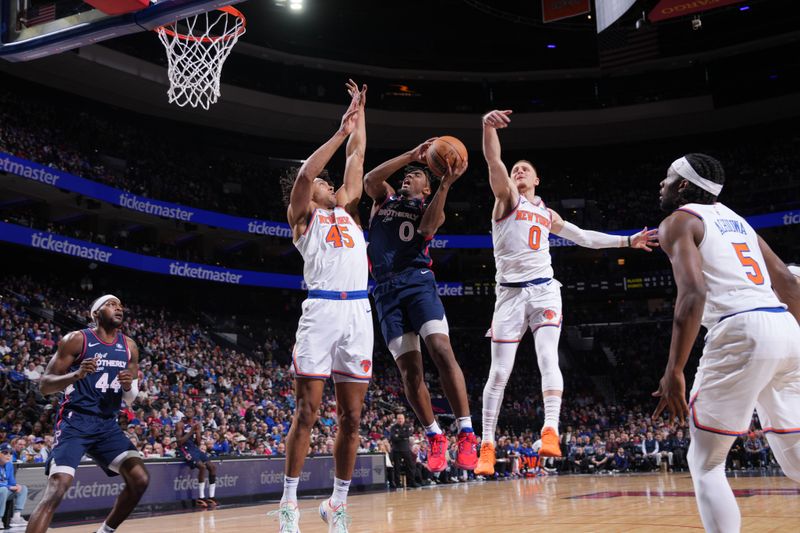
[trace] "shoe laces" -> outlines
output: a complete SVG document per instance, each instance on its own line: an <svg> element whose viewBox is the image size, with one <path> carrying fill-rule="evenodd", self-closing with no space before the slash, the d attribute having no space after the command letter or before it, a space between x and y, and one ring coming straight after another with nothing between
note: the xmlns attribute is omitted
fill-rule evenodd
<svg viewBox="0 0 800 533"><path fill-rule="evenodd" d="M442 439L438 438L438 435L431 439L430 443L431 447L431 451L433 455L438 455L442 453Z"/></svg>
<svg viewBox="0 0 800 533"><path fill-rule="evenodd" d="M282 505L278 510L269 512L267 516L278 516L280 523L283 528L281 533L295 533L299 530L297 525L298 519L298 513L297 509L289 505Z"/></svg>
<svg viewBox="0 0 800 533"><path fill-rule="evenodd" d="M336 529L336 533L348 533L348 528L352 521L351 517L347 514L346 509L344 505L341 505L334 509L333 514L332 520L334 525Z"/></svg>

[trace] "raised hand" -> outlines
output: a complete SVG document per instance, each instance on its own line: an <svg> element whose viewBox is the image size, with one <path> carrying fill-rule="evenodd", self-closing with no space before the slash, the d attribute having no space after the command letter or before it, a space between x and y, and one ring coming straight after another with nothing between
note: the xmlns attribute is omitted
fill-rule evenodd
<svg viewBox="0 0 800 533"><path fill-rule="evenodd" d="M81 363L79 368L77 372L78 379L82 379L88 375L93 373L97 371L97 369L99 358L96 357L91 359L84 359Z"/></svg>
<svg viewBox="0 0 800 533"><path fill-rule="evenodd" d="M466 170L468 166L468 161L463 159L457 167L453 167L448 163L448 169L442 178L442 183L448 185L452 185L456 181L463 175Z"/></svg>
<svg viewBox="0 0 800 533"><path fill-rule="evenodd" d="M510 115L514 112L511 110L493 110L486 114L482 118L482 122L485 126L497 129L501 129L507 127L510 123Z"/></svg>
<svg viewBox="0 0 800 533"><path fill-rule="evenodd" d="M427 154L428 150L431 145L438 137L434 137L425 141L416 147L411 151L412 159L413 161L421 163L427 165Z"/></svg>
<svg viewBox="0 0 800 533"><path fill-rule="evenodd" d="M658 239L658 229L652 229L650 230L645 226L643 230L631 236L631 247L634 248L642 249L648 252L652 252L652 248L660 246Z"/></svg>

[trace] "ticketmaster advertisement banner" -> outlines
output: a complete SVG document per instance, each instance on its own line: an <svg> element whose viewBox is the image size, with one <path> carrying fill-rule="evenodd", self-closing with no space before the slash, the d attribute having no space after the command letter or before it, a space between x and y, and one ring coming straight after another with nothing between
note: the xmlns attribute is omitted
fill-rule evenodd
<svg viewBox="0 0 800 533"><path fill-rule="evenodd" d="M216 486L216 498L223 501L227 498L258 497L264 499L279 497L282 492L285 459L280 458L224 459L218 462ZM102 469L91 463L78 468L75 479L58 509L58 513L70 513L110 509L125 485L121 477L108 477ZM140 502L140 506L157 505L164 507L174 506L198 497L197 471L182 462L157 462L146 464L150 477L150 484ZM318 492L332 489L335 472L333 459L329 457L313 457L306 460L300 478L299 492ZM385 486L385 460L383 455L359 455L356 460L351 486L365 489ZM17 482L28 486L30 494L23 514L30 514L43 496L47 482L43 467L21 467L17 473Z"/></svg>
<svg viewBox="0 0 800 533"><path fill-rule="evenodd" d="M139 212L180 221L219 227L252 234L285 238L291 238L291 231L287 223L268 221L234 216L152 199L140 196L56 169L5 153L0 152L0 170L37 182L84 195L88 197Z"/></svg>

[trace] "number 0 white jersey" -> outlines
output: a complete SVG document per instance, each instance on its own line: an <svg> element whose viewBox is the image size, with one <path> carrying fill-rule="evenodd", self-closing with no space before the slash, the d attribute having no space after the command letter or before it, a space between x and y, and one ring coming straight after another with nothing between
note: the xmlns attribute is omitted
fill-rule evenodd
<svg viewBox="0 0 800 533"><path fill-rule="evenodd" d="M702 269L707 288L706 301L702 321L705 328L710 328L722 318L752 309L786 307L778 299L772 289L771 282L755 231L743 218L721 203L709 204L688 204L677 209L698 217L703 221L705 228L704 238L698 247L702 258Z"/></svg>
<svg viewBox="0 0 800 533"><path fill-rule="evenodd" d="M342 207L335 207L334 210L315 209L305 232L294 244L304 259L304 280L309 290L343 291L363 291L368 289L368 265L365 239L362 230Z"/></svg>
<svg viewBox="0 0 800 533"><path fill-rule="evenodd" d="M553 217L542 200L537 197L535 202L531 202L521 194L515 209L501 219L492 221L492 234L496 267L496 282L501 283L523 282L541 278L553 278L553 271L549 247L549 235Z"/></svg>

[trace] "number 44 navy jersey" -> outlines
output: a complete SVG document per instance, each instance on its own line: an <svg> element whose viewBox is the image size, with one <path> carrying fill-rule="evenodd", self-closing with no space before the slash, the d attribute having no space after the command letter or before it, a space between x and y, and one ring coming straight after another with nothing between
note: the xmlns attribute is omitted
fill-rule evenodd
<svg viewBox="0 0 800 533"><path fill-rule="evenodd" d="M429 244L432 237L426 239L417 231L426 207L424 200L407 198L398 194L387 198L371 219L369 230L369 244L367 249L371 272L376 281L381 282L408 268L431 268L432 260L429 254Z"/></svg>
<svg viewBox="0 0 800 533"><path fill-rule="evenodd" d="M73 410L83 414L106 418L115 417L121 408L122 394L122 386L118 379L119 372L127 368L130 358L130 352L124 335L120 332L111 344L105 343L98 338L92 329L83 329L82 333L84 337L84 345L82 353L69 368L69 372L76 371L84 359L98 358L97 370L66 388L60 410Z"/></svg>

